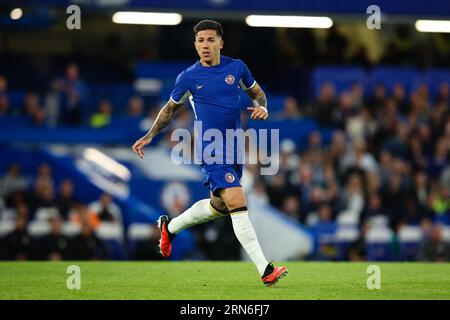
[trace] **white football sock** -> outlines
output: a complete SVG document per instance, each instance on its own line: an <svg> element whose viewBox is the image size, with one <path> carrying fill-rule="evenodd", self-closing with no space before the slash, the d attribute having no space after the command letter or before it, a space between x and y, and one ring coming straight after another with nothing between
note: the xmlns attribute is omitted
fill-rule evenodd
<svg viewBox="0 0 450 320"><path fill-rule="evenodd" d="M243 247L253 262L256 266L261 276L263 275L268 263L263 253L259 243L254 229L249 218L247 209L246 211L242 211L231 213L232 222L234 231L236 236Z"/></svg>
<svg viewBox="0 0 450 320"><path fill-rule="evenodd" d="M184 212L178 216L172 219L168 225L168 231L173 234L176 234L185 229L191 226L203 223L224 215L213 208L210 204L210 199L204 199L197 202Z"/></svg>

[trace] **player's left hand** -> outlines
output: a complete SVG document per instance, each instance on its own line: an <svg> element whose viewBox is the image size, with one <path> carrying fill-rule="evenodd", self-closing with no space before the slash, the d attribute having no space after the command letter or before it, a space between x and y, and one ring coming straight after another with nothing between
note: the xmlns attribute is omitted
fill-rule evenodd
<svg viewBox="0 0 450 320"><path fill-rule="evenodd" d="M250 117L251 119L255 119L266 120L268 117L268 112L266 108L261 106L257 107L249 107L246 109L252 112Z"/></svg>

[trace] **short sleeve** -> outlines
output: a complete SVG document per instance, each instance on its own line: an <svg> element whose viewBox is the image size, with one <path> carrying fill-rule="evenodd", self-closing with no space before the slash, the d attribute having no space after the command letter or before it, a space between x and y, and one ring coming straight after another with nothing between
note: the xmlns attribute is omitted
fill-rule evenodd
<svg viewBox="0 0 450 320"><path fill-rule="evenodd" d="M174 87L170 95L170 98L174 103L179 104L183 103L187 98L190 94L189 90L188 81L186 75L186 71L183 71L177 76Z"/></svg>
<svg viewBox="0 0 450 320"><path fill-rule="evenodd" d="M243 90L247 90L253 87L256 83L256 82L246 64L242 61L241 62L243 67L242 76L240 81L240 85Z"/></svg>

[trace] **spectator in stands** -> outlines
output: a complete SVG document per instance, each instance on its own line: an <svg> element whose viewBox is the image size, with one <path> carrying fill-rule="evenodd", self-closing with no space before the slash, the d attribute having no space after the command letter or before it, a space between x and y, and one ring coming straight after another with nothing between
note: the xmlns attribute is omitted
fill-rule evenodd
<svg viewBox="0 0 450 320"><path fill-rule="evenodd" d="M68 179L64 179L59 186L59 193L56 199L56 205L58 209L59 213L64 220L68 220L70 211L75 207L75 201L73 197L74 191L74 185L72 181Z"/></svg>
<svg viewBox="0 0 450 320"><path fill-rule="evenodd" d="M308 154L310 154L317 151L320 153L322 151L323 147L322 138L322 134L319 132L321 131L314 130L316 131L312 131L308 136L308 144L307 149L308 147Z"/></svg>
<svg viewBox="0 0 450 320"><path fill-rule="evenodd" d="M361 215L360 224L361 226L365 224L368 220L377 216L384 216L388 219L390 215L387 209L383 207L382 199L379 193L372 193L370 194L369 194L367 202Z"/></svg>
<svg viewBox="0 0 450 320"><path fill-rule="evenodd" d="M446 169L444 169L442 173L440 182L445 189L450 190L450 165L447 165Z"/></svg>
<svg viewBox="0 0 450 320"><path fill-rule="evenodd" d="M317 211L319 219L313 226L314 230L315 230L319 246L317 254L316 259L321 260L334 260L337 254L336 247L334 242L334 238L337 228L337 223L333 219L333 211L331 205L323 201L318 207Z"/></svg>
<svg viewBox="0 0 450 320"><path fill-rule="evenodd" d="M396 103L400 112L406 115L409 111L409 107L407 102L406 91L406 90L403 84L399 83L395 83L393 88L392 97Z"/></svg>
<svg viewBox="0 0 450 320"><path fill-rule="evenodd" d="M9 105L9 99L7 90L8 88L8 83L6 77L2 75L0 75L0 117L2 116L6 116L10 114Z"/></svg>
<svg viewBox="0 0 450 320"><path fill-rule="evenodd" d="M88 88L80 77L78 65L71 62L66 68L66 74L64 78L56 80L51 87L57 91L62 93L63 102L60 114L65 115L64 123L75 125L81 124L82 118L82 113L88 97Z"/></svg>
<svg viewBox="0 0 450 320"><path fill-rule="evenodd" d="M100 225L101 221L98 215L94 212L87 206L86 205L81 203L77 203L74 208L75 209L71 211L69 215L70 221L80 225L87 224L90 228L94 230Z"/></svg>
<svg viewBox="0 0 450 320"><path fill-rule="evenodd" d="M43 127L47 126L47 116L46 111L42 108L37 108L33 113L31 117L31 124L34 126L39 127Z"/></svg>
<svg viewBox="0 0 450 320"><path fill-rule="evenodd" d="M387 97L387 92L386 88L383 84L379 83L378 82L375 86L374 91L372 97L368 100L367 105L368 106L372 116L375 116L378 109L382 108L386 103Z"/></svg>
<svg viewBox="0 0 450 320"><path fill-rule="evenodd" d="M163 259L159 251L158 247L160 236L160 231L157 226L152 224L148 227L151 228L150 238L143 240L137 240L134 247L132 259L135 260L161 260Z"/></svg>
<svg viewBox="0 0 450 320"><path fill-rule="evenodd" d="M430 185L429 180L427 174L423 171L419 171L415 173L413 191L418 204L425 206L427 203L429 198L430 192Z"/></svg>
<svg viewBox="0 0 450 320"><path fill-rule="evenodd" d="M90 123L91 127L96 128L100 128L108 126L111 122L112 114L112 106L109 100L102 100L99 105L98 107L98 111L94 114L91 116Z"/></svg>
<svg viewBox="0 0 450 320"><path fill-rule="evenodd" d="M267 187L262 181L258 180L253 184L253 186L250 192L249 191L249 196L254 197L252 198L259 202L257 203L268 204L270 203L269 195L268 197L267 193Z"/></svg>
<svg viewBox="0 0 450 320"><path fill-rule="evenodd" d="M281 209L284 198L288 194L293 192L292 188L287 180L286 175L281 173L279 173L272 177L271 178L269 183L267 186L267 193L269 197L271 205L277 208Z"/></svg>
<svg viewBox="0 0 450 320"><path fill-rule="evenodd" d="M144 104L144 103L143 99L139 96L132 96L128 101L127 114L129 117L140 118L143 116Z"/></svg>
<svg viewBox="0 0 450 320"><path fill-rule="evenodd" d="M428 162L427 158L425 154L424 147L418 135L413 133L408 140L407 155L406 157L407 161L411 164L413 169L416 170L422 171L426 169Z"/></svg>
<svg viewBox="0 0 450 320"><path fill-rule="evenodd" d="M139 129L142 131L148 131L151 127L158 114L159 110L157 107L152 107L148 110L148 114L147 117L141 120L139 124Z"/></svg>
<svg viewBox="0 0 450 320"><path fill-rule="evenodd" d="M422 242L418 257L418 260L424 262L450 262L450 244L444 241L442 234L442 225L434 225L432 228L432 232L430 237L426 239Z"/></svg>
<svg viewBox="0 0 450 320"><path fill-rule="evenodd" d="M335 110L337 106L335 94L335 87L330 83L328 82L321 85L318 98L313 108L313 115L317 120L320 126L327 127L331 127L334 123L333 115Z"/></svg>
<svg viewBox="0 0 450 320"><path fill-rule="evenodd" d="M289 216L300 222L300 221L304 221L304 217L302 216L301 209L301 205L299 200L297 196L293 195L287 195L283 200L282 207L282 211L286 213Z"/></svg>
<svg viewBox="0 0 450 320"><path fill-rule="evenodd" d="M432 139L431 130L428 124L424 122L420 122L418 126L417 131L417 135L423 148L424 155L428 158L432 158L431 157L433 153L433 147L435 144Z"/></svg>
<svg viewBox="0 0 450 320"><path fill-rule="evenodd" d="M361 66L367 69L371 67L372 64L368 54L367 47L363 45L360 45L355 51L351 58L350 59L351 64Z"/></svg>
<svg viewBox="0 0 450 320"><path fill-rule="evenodd" d="M428 207L433 211L434 215L434 221L450 225L450 189L446 189L444 186L437 185L433 188L432 188L428 202Z"/></svg>
<svg viewBox="0 0 450 320"><path fill-rule="evenodd" d="M2 75L0 75L0 95L5 95L7 94L8 86L8 82L6 76Z"/></svg>
<svg viewBox="0 0 450 320"><path fill-rule="evenodd" d="M86 219L82 219L81 224L81 233L73 238L70 244L70 253L71 259L76 260L96 260L105 258L105 248L103 243L95 234L90 222Z"/></svg>
<svg viewBox="0 0 450 320"><path fill-rule="evenodd" d="M37 175L33 183L33 190L29 194L25 195L26 201L30 208L31 214L33 217L37 208L41 207L48 207L54 205L54 181L52 175L52 170L50 166L45 163L39 164Z"/></svg>
<svg viewBox="0 0 450 320"><path fill-rule="evenodd" d="M354 101L350 92L343 92L338 99L338 103L337 107L333 112L333 124L339 128L344 129L346 124L349 119L357 114L358 110L354 105Z"/></svg>
<svg viewBox="0 0 450 320"><path fill-rule="evenodd" d="M25 95L23 102L24 102L22 114L31 118L35 111L41 107L39 101L39 97L36 93L32 91L28 91Z"/></svg>
<svg viewBox="0 0 450 320"><path fill-rule="evenodd" d="M450 153L450 149L448 149L445 140L441 139L436 143L435 151L433 157L429 162L427 168L427 173L431 179L437 181L441 175L442 172L446 167L449 163L448 158L448 154Z"/></svg>
<svg viewBox="0 0 450 320"><path fill-rule="evenodd" d="M304 161L303 160L298 169L296 178L293 182L297 188L301 204L304 211L306 213L316 210L317 201L322 201L321 197L323 193L320 188L316 186L314 173L313 168L311 164Z"/></svg>
<svg viewBox="0 0 450 320"><path fill-rule="evenodd" d="M450 106L450 98L449 87L449 83L445 82L441 82L439 85L438 93L435 102L435 104L438 105L442 103L448 107Z"/></svg>
<svg viewBox="0 0 450 320"><path fill-rule="evenodd" d="M14 260L27 260L30 258L31 248L31 239L27 231L27 218L22 215L18 215L16 219L15 225L15 229L10 233L6 236L5 241L8 254L8 258Z"/></svg>
<svg viewBox="0 0 450 320"><path fill-rule="evenodd" d="M408 154L408 125L399 121L395 126L395 135L389 138L387 138L381 147L382 149L387 150L395 157L398 157L403 159L407 158Z"/></svg>
<svg viewBox="0 0 450 320"><path fill-rule="evenodd" d="M359 216L363 210L365 205L365 190L364 190L362 177L356 173L351 173L348 178L346 187L342 191L340 196L341 210L349 211L353 212Z"/></svg>
<svg viewBox="0 0 450 320"><path fill-rule="evenodd" d="M48 220L51 227L51 233L43 237L42 241L44 252L45 259L52 260L63 260L67 258L68 250L68 246L69 240L62 232L62 221L60 217L55 217Z"/></svg>
<svg viewBox="0 0 450 320"><path fill-rule="evenodd" d="M371 153L367 152L367 144L364 139L359 139L352 142L352 148L347 151L344 156L341 160L339 169L341 174L348 172L348 170L355 169L355 168L360 170L374 172L378 172L378 165L375 159Z"/></svg>
<svg viewBox="0 0 450 320"><path fill-rule="evenodd" d="M335 130L332 135L331 140L329 147L326 151L327 157L332 164L334 169L337 170L339 169L339 164L341 159L346 152L347 146L346 137L344 132L340 130Z"/></svg>
<svg viewBox="0 0 450 320"><path fill-rule="evenodd" d="M295 153L296 147L295 143L290 139L284 139L280 145L280 158L279 171L288 175L297 170L300 160L297 154Z"/></svg>
<svg viewBox="0 0 450 320"><path fill-rule="evenodd" d="M433 141L437 141L444 134L444 139L447 143L447 147L450 151L450 116L449 118L450 112L450 105L447 105L443 102L435 105L433 109L430 111L431 115L430 124L432 133ZM449 129L445 130L447 126Z"/></svg>
<svg viewBox="0 0 450 320"><path fill-rule="evenodd" d="M37 176L34 182L34 188L37 189L43 188L45 186L49 186L53 187L54 186L54 182L52 174L52 168L46 163L41 163L38 168Z"/></svg>
<svg viewBox="0 0 450 320"><path fill-rule="evenodd" d="M398 224L397 229L398 230L404 226L421 226L424 222L425 219L431 221L431 214L425 207L418 204L413 195L406 196L402 206L401 214L399 214L399 220Z"/></svg>
<svg viewBox="0 0 450 320"><path fill-rule="evenodd" d="M44 208L54 207L55 203L54 190L52 185L45 185L38 189L36 193L35 204L37 208L41 208L46 207Z"/></svg>
<svg viewBox="0 0 450 320"><path fill-rule="evenodd" d="M372 139L376 132L378 125L376 121L371 117L369 108L363 108L357 112L347 120L345 127L347 133L351 140L365 139L364 140Z"/></svg>
<svg viewBox="0 0 450 320"><path fill-rule="evenodd" d="M97 215L101 222L122 223L122 214L121 210L119 206L113 202L112 196L106 193L103 193L98 200L94 202L89 205L89 209Z"/></svg>
<svg viewBox="0 0 450 320"><path fill-rule="evenodd" d="M9 114L11 113L10 108L9 99L7 95L1 95L0 93L0 117L11 115Z"/></svg>
<svg viewBox="0 0 450 320"><path fill-rule="evenodd" d="M186 108L183 108L178 111L177 116L171 123L170 127L173 129L180 128L192 128L193 122L193 113L191 112Z"/></svg>
<svg viewBox="0 0 450 320"><path fill-rule="evenodd" d="M325 54L327 63L336 64L342 63L346 61L346 56L348 45L348 41L346 37L339 31L337 26L333 25L328 31L325 41L326 45L326 54Z"/></svg>
<svg viewBox="0 0 450 320"><path fill-rule="evenodd" d="M7 174L1 178L0 183L0 196L6 198L12 193L18 191L25 191L28 186L27 180L21 175L21 171L20 166L16 163L14 163L9 166Z"/></svg>
<svg viewBox="0 0 450 320"><path fill-rule="evenodd" d="M270 118L274 119L279 120L300 119L302 116L298 102L296 98L292 96L288 96L284 98L282 111L278 112L277 112Z"/></svg>
<svg viewBox="0 0 450 320"><path fill-rule="evenodd" d="M382 192L383 206L386 207L391 215L389 218L389 221L392 229L396 230L398 225L401 213L407 196L407 192L402 182L402 177L400 173L396 172L391 175L388 180L388 185L382 188Z"/></svg>
<svg viewBox="0 0 450 320"><path fill-rule="evenodd" d="M41 127L47 125L47 113L44 107L40 105L39 97L34 91L30 91L26 93L24 98L23 115L29 118L32 125Z"/></svg>

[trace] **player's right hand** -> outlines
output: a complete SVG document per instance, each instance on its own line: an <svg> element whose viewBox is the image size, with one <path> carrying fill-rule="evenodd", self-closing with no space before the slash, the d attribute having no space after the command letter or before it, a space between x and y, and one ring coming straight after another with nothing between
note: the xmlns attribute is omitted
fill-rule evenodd
<svg viewBox="0 0 450 320"><path fill-rule="evenodd" d="M268 112L266 108L262 106L258 106L260 107L248 107L247 110L249 110L251 113L250 119L255 119L266 120L268 117Z"/></svg>
<svg viewBox="0 0 450 320"><path fill-rule="evenodd" d="M144 154L143 150L142 150L144 146L150 143L150 141L147 141L143 138L141 138L136 141L132 147L133 151L138 155L139 155L141 159L143 158L145 154Z"/></svg>

